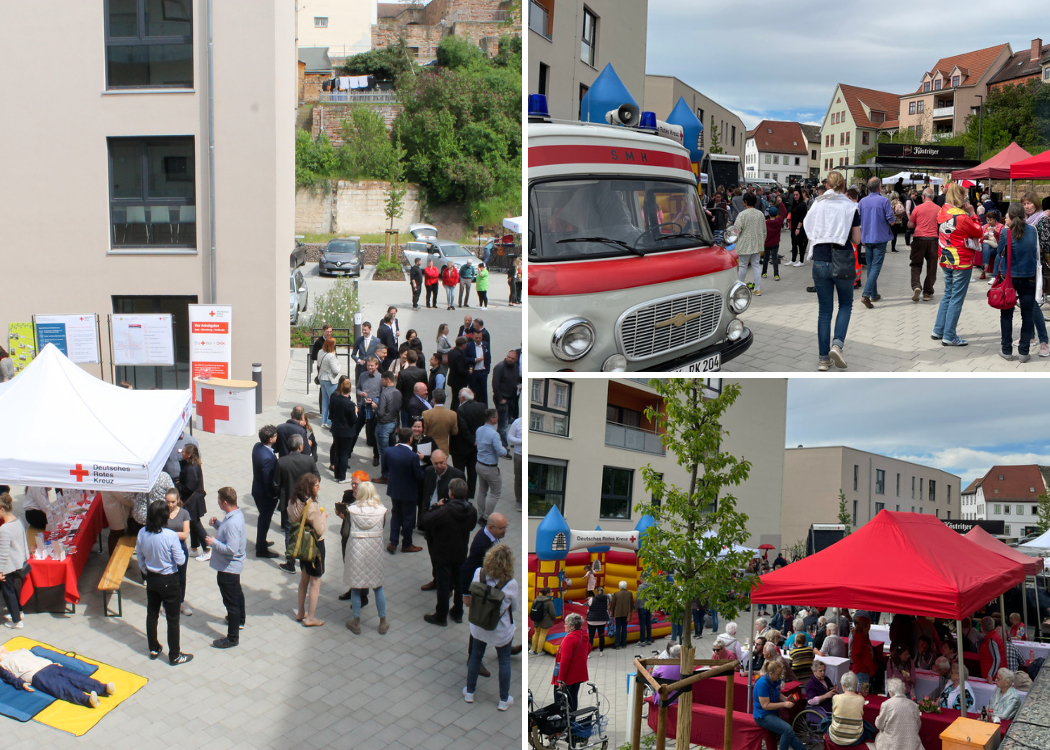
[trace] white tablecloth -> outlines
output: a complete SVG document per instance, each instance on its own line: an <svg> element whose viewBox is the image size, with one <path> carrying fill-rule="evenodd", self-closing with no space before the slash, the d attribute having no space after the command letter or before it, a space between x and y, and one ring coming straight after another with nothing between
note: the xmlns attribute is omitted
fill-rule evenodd
<svg viewBox="0 0 1050 750"><path fill-rule="evenodd" d="M1050 644L1014 640L1013 643L1021 653L1024 660L1029 661L1034 658L1045 658L1050 657Z"/></svg>
<svg viewBox="0 0 1050 750"><path fill-rule="evenodd" d="M822 656L817 658L825 664L827 677L837 686L842 675L849 670L850 659L847 657Z"/></svg>
<svg viewBox="0 0 1050 750"><path fill-rule="evenodd" d="M987 707L995 690L995 685L978 678L969 678L966 685L973 691L975 699L974 712L979 712L983 708ZM937 687L939 678L935 673L925 670L916 670L916 694L919 699L929 696ZM1028 693L1019 691L1022 704ZM935 698L938 696L930 696Z"/></svg>
<svg viewBox="0 0 1050 750"><path fill-rule="evenodd" d="M869 629L869 641L881 641L888 646L890 641L889 632L889 626L883 625L871 625Z"/></svg>

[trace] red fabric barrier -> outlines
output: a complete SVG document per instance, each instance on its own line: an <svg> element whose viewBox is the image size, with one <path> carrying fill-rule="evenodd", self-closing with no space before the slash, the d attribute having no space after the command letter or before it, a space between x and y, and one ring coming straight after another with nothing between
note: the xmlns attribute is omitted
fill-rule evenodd
<svg viewBox="0 0 1050 750"><path fill-rule="evenodd" d="M958 711L944 708L940 714L921 714L920 738L925 750L942 750L940 735L962 714ZM874 724L882 704L888 699L884 696L870 695L866 697L867 704L864 708L864 720ZM1004 736L1011 722L1003 721L1000 726L1000 733ZM967 716L973 719L975 715L971 712Z"/></svg>
<svg viewBox="0 0 1050 750"><path fill-rule="evenodd" d="M723 748L725 715L723 691L723 707L719 708L700 704L693 704L690 742L713 750L763 750L763 737L767 737L766 748L774 748L778 746L774 735L756 725L751 714L734 711L732 715L733 729L733 741L731 749ZM667 710L667 738L675 738L677 727L677 706L670 706ZM650 707L647 721L651 730L656 731L658 714L658 708L654 705Z"/></svg>
<svg viewBox="0 0 1050 750"><path fill-rule="evenodd" d="M692 687L694 704L701 704L725 709L726 677L723 675L698 681ZM735 683L733 701L733 711L741 713L748 713L747 690L747 677L738 673L734 673ZM802 684L798 682L786 682L782 687L781 693L786 696L791 693L797 691Z"/></svg>
<svg viewBox="0 0 1050 750"><path fill-rule="evenodd" d="M65 601L74 604L79 603L78 579L86 564L91 551L101 532L105 516L102 507L101 495L97 493L86 513L77 534L69 544L77 548L75 554L67 554L64 560L58 561L49 559L41 560L30 558L31 571L29 578L24 581L20 595L20 602L24 607L37 588L65 585Z"/></svg>

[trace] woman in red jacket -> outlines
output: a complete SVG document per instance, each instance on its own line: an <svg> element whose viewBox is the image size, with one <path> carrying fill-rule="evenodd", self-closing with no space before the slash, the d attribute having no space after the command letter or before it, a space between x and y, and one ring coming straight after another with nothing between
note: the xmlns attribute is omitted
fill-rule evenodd
<svg viewBox="0 0 1050 750"><path fill-rule="evenodd" d="M862 692L866 694L866 690L863 686L869 684L876 673L878 668L874 660L872 646L868 634L870 626L870 619L864 615L854 618L854 632L850 642L851 671L857 675L858 684Z"/></svg>
<svg viewBox="0 0 1050 750"><path fill-rule="evenodd" d="M556 663L552 680L552 685L564 685L569 712L576 711L578 704L578 694L580 685L589 679L587 660L591 647L583 627L583 617L576 613L565 616L565 635L560 644L556 657Z"/></svg>
<svg viewBox="0 0 1050 750"><path fill-rule="evenodd" d="M435 266L433 260L428 260L426 268L424 270L424 282L426 294L426 308L437 308L437 294L440 272Z"/></svg>
<svg viewBox="0 0 1050 750"><path fill-rule="evenodd" d="M974 265L980 265L982 261L981 239L983 235L983 228L967 197L966 190L957 183L953 183L947 190L945 203L937 215L940 256L939 264L943 270L944 280L944 290L930 338L940 339L943 346L966 346L968 342L957 335L956 328L969 285Z"/></svg>
<svg viewBox="0 0 1050 750"><path fill-rule="evenodd" d="M455 310L454 304L456 300L455 294L460 280L459 273L455 265L449 260L439 274L447 296L448 310Z"/></svg>

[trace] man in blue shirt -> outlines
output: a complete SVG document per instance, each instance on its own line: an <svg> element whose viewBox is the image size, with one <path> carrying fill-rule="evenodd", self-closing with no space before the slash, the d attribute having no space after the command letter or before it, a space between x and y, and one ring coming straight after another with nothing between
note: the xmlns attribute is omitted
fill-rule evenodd
<svg viewBox="0 0 1050 750"><path fill-rule="evenodd" d="M478 525L485 526L490 515L500 500L502 483L498 462L499 458L507 455L507 451L503 446L500 436L496 428L499 419L497 409L488 409L485 413L486 422L476 429L475 438L477 452L476 467L478 476L477 497L477 506L479 514Z"/></svg>
<svg viewBox="0 0 1050 750"><path fill-rule="evenodd" d="M861 301L869 309L873 307L873 302L881 298L877 290L877 282L884 259L887 242L892 239L892 226L895 218L888 199L880 193L881 180L873 176L868 182L868 195L859 201L858 208L861 218L861 230L862 240L865 250L868 269L868 278L863 293Z"/></svg>
<svg viewBox="0 0 1050 750"><path fill-rule="evenodd" d="M218 490L219 506L226 515L221 524L216 517L211 517L210 524L216 530L215 535L207 537L206 541L212 551L210 566L217 571L217 581L227 614L228 633L226 637L214 640L213 647L223 649L239 645L239 630L245 626L245 602L240 580L246 554L246 540L244 516L238 505L237 492L231 487L223 487Z"/></svg>
<svg viewBox="0 0 1050 750"><path fill-rule="evenodd" d="M169 651L169 660L172 665L180 665L192 660L193 655L181 653L179 624L181 592L178 568L186 562L186 557L180 540L174 531L167 528L169 513L167 503L161 499L149 505L145 526L137 533L136 554L139 567L146 580L147 604L147 637L150 659L155 659L161 655L162 648L157 637L157 627L160 609L164 607L167 623L167 639Z"/></svg>

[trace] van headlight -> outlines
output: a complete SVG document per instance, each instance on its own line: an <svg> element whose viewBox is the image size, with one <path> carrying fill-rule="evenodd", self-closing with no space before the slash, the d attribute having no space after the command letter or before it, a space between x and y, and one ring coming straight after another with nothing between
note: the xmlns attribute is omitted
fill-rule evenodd
<svg viewBox="0 0 1050 750"><path fill-rule="evenodd" d="M592 349L596 339L595 329L588 319L574 318L561 323L552 336L551 348L554 356L563 361L572 361L582 358Z"/></svg>
<svg viewBox="0 0 1050 750"><path fill-rule="evenodd" d="M724 244L728 246L729 245L735 244L739 236L739 229L734 226L729 226L724 231L723 236Z"/></svg>
<svg viewBox="0 0 1050 750"><path fill-rule="evenodd" d="M727 339L730 341L737 341L742 337L744 330L744 326L741 320L734 318L729 324L727 328Z"/></svg>
<svg viewBox="0 0 1050 750"><path fill-rule="evenodd" d="M614 354L605 360L601 369L604 372L624 372L627 368L627 361L625 356L621 354Z"/></svg>
<svg viewBox="0 0 1050 750"><path fill-rule="evenodd" d="M751 300L751 292L744 283L737 281L731 287L727 296L727 305L730 311L738 315L742 313L749 307Z"/></svg>

